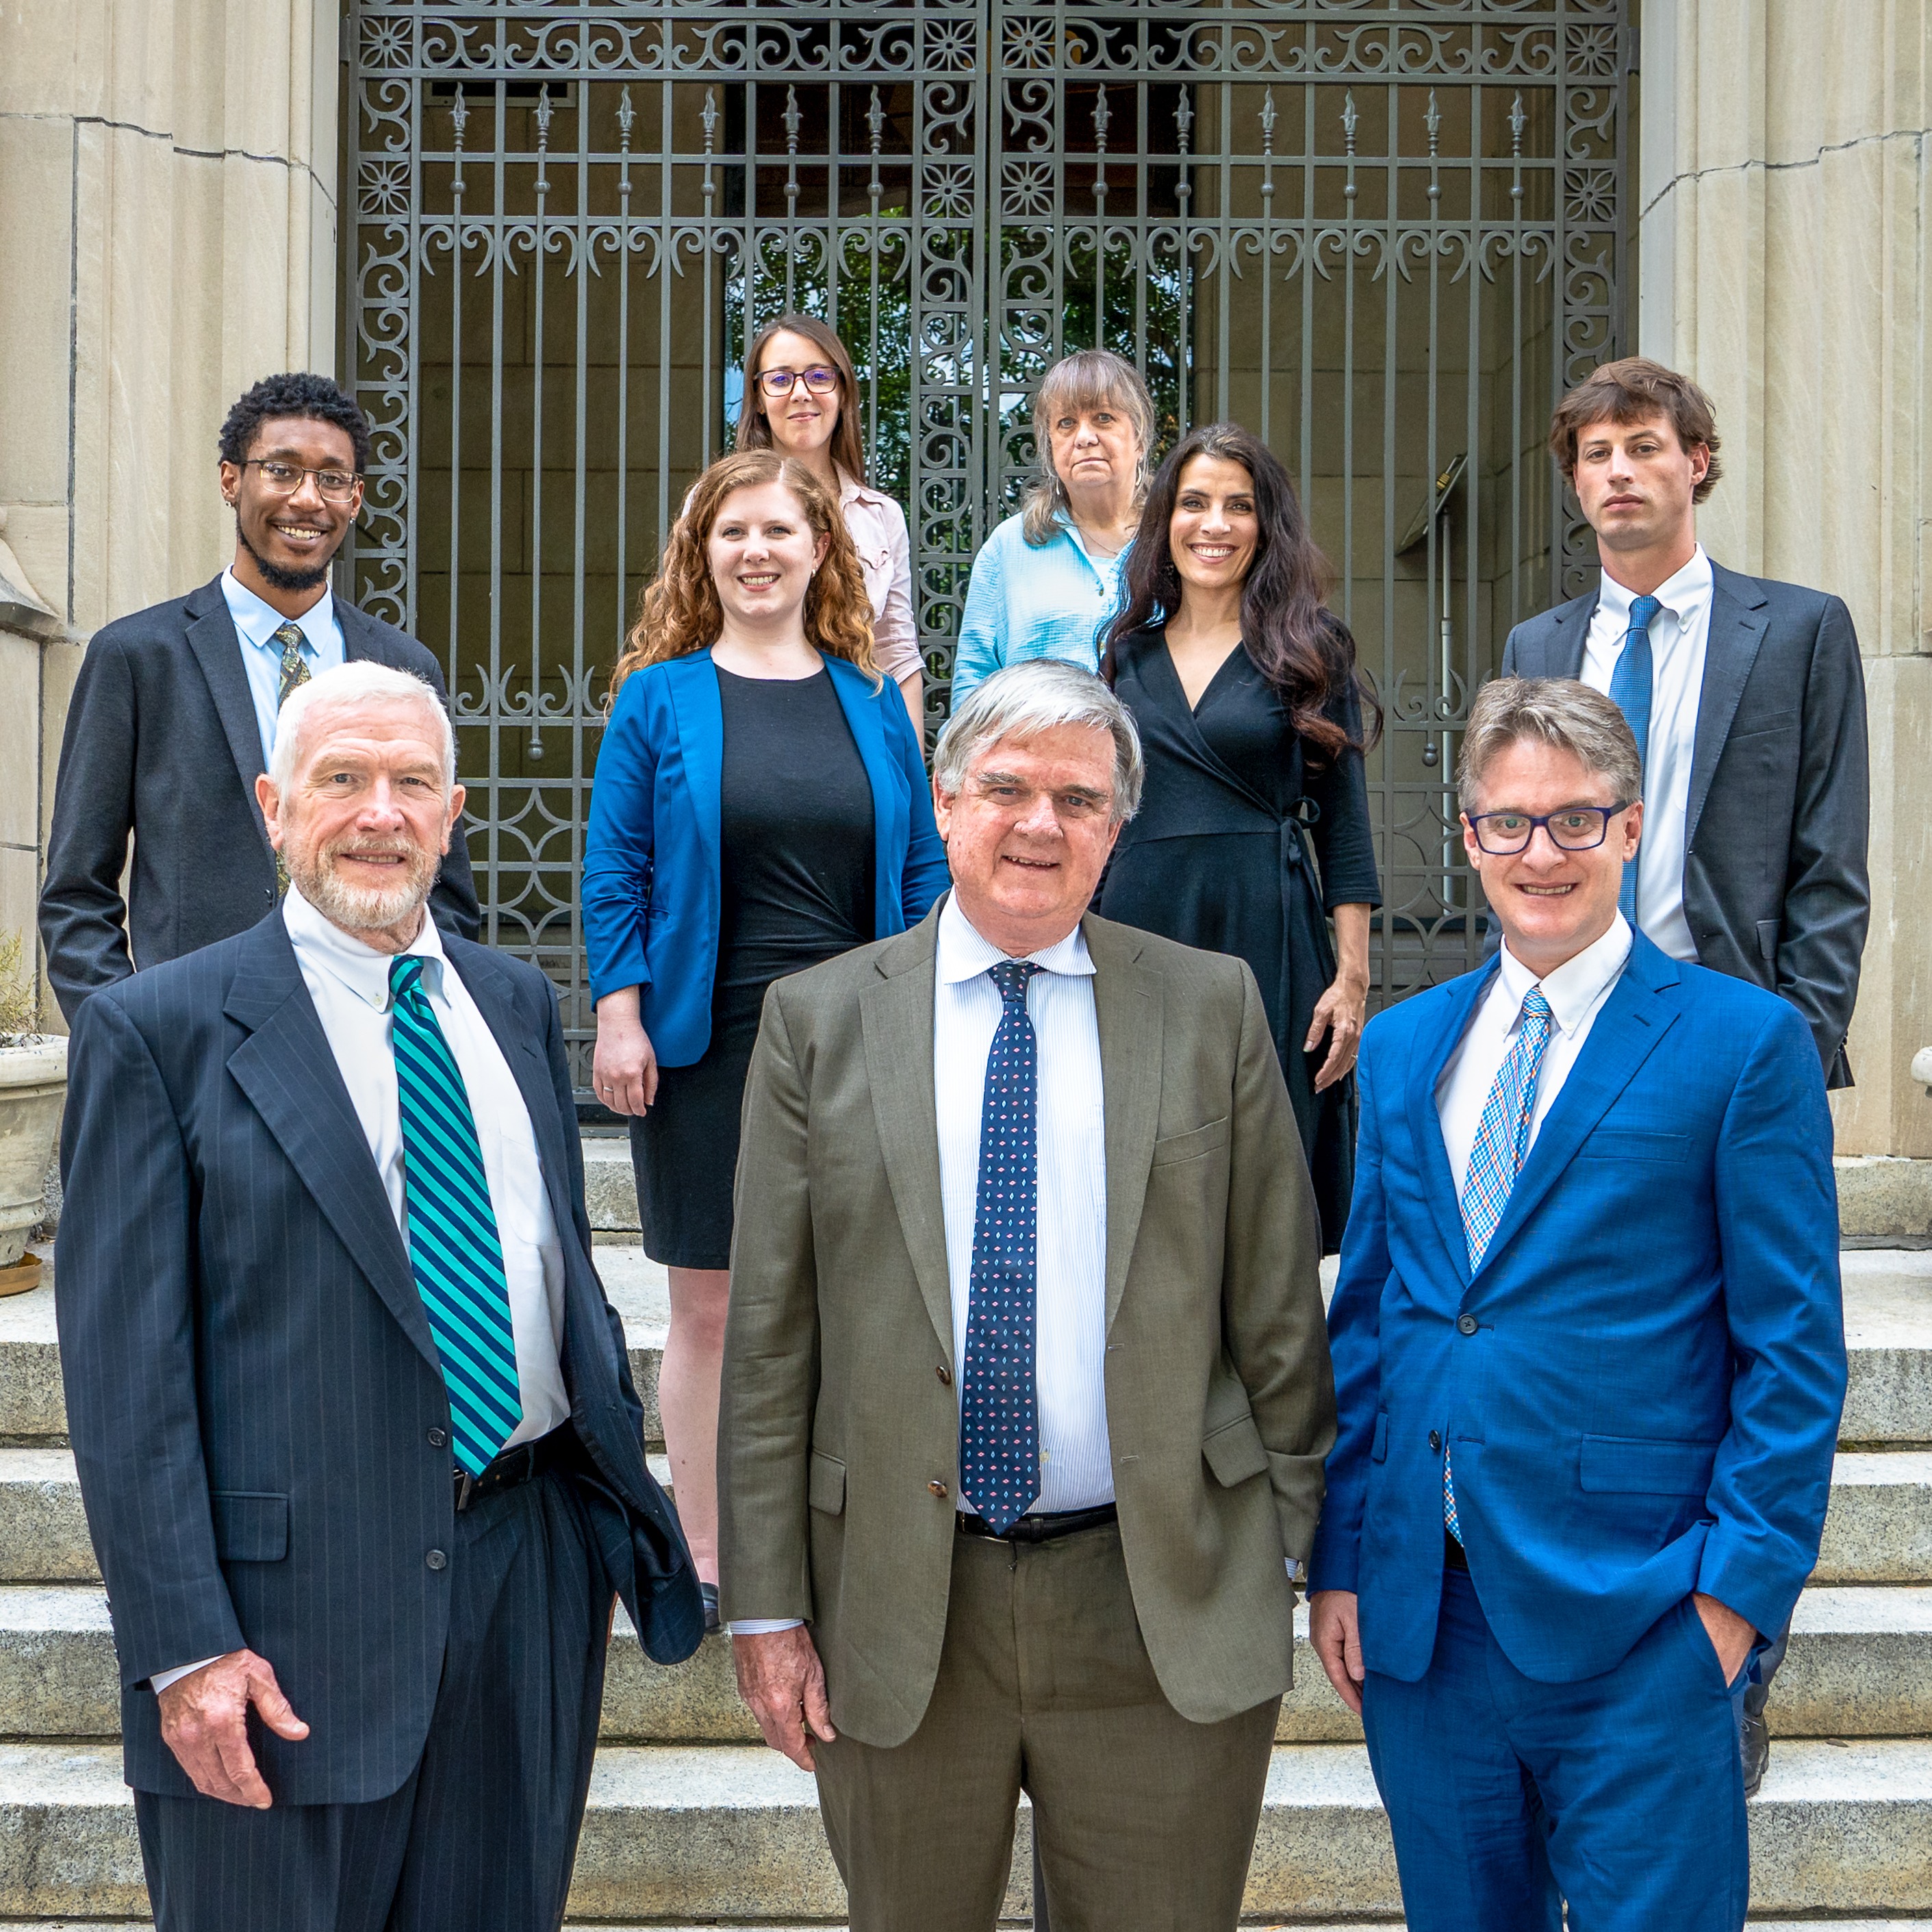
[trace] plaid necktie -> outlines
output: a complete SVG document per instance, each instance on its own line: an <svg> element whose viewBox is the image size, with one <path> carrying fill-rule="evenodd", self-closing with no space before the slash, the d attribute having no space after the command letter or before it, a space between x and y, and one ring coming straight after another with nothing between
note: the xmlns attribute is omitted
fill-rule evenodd
<svg viewBox="0 0 1932 1932"><path fill-rule="evenodd" d="M310 680L312 674L303 652L304 635L299 626L290 620L279 626L272 634L272 640L282 647L277 700L278 712L285 704L292 692ZM279 894L286 895L290 883L283 855L278 851L274 855Z"/></svg>
<svg viewBox="0 0 1932 1932"><path fill-rule="evenodd" d="M424 960L419 956L400 956L391 964L392 1035L404 1148L409 1244L413 1274L439 1352L449 1400L456 1461L472 1474L481 1474L523 1418L514 1344L501 1244L471 1106L459 1068L421 983Z"/></svg>
<svg viewBox="0 0 1932 1932"><path fill-rule="evenodd" d="M962 1484L965 1493L996 1534L1002 1534L1030 1508L1040 1493L1036 1346L1037 1232L1037 1040L1027 1007L1028 983L1042 968L1030 962L1006 961L988 969L1002 997L1003 1010L988 1055L984 1090L962 1394Z"/></svg>
<svg viewBox="0 0 1932 1932"><path fill-rule="evenodd" d="M1468 1164L1460 1204L1471 1270L1478 1269L1504 1213L1526 1154L1540 1072L1552 1024L1552 1010L1540 988L1532 987L1522 1002L1516 1039L1498 1071L1484 1107ZM1443 1478L1444 1520L1450 1534L1461 1541L1448 1448L1444 1448Z"/></svg>
<svg viewBox="0 0 1932 1932"><path fill-rule="evenodd" d="M1654 596L1642 596L1633 600L1624 646L1612 675L1608 695L1622 710L1635 736L1641 765L1648 776L1648 736L1652 700L1653 664L1648 626L1663 608ZM1640 854L1625 863L1619 894L1619 908L1633 927L1636 924L1636 893Z"/></svg>

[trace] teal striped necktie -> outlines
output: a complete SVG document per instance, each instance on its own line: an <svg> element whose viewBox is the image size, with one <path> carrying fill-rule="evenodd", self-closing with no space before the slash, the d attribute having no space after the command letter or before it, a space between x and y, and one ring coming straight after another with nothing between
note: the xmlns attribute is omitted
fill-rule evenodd
<svg viewBox="0 0 1932 1932"><path fill-rule="evenodd" d="M409 1244L414 1276L438 1349L449 1401L456 1460L472 1475L482 1472L523 1418L502 1250L470 1102L456 1061L422 986L424 958L400 955L390 964L392 1035L404 1148Z"/></svg>

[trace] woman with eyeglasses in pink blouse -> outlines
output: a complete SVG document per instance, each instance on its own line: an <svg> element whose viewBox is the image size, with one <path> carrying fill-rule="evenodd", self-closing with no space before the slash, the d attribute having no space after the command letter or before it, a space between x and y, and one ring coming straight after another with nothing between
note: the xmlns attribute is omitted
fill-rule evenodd
<svg viewBox="0 0 1932 1932"><path fill-rule="evenodd" d="M923 668L912 604L908 530L899 503L868 486L859 421L856 378L851 358L836 332L816 318L790 312L769 322L754 339L746 358L745 390L735 439L739 449L771 447L806 465L837 500L859 555L873 614L874 663L899 688L916 734L924 728Z"/></svg>

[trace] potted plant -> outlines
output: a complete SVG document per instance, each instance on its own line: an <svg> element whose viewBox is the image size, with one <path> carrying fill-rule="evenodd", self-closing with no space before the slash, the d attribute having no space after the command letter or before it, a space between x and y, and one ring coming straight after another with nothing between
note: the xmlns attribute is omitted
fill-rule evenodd
<svg viewBox="0 0 1932 1932"><path fill-rule="evenodd" d="M62 1112L66 1080L66 1038L37 1031L38 1004L32 966L20 935L0 940L0 1294L20 1294L39 1284L40 1260L27 1253L27 1242L46 1214L45 1186Z"/></svg>

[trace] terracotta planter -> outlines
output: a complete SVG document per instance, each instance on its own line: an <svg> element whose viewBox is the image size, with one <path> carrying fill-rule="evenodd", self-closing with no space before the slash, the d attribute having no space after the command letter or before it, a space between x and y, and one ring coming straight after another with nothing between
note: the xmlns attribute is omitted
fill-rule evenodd
<svg viewBox="0 0 1932 1932"><path fill-rule="evenodd" d="M18 1262L24 1254L29 1235L45 1214L43 1192L62 1109L66 1081L67 1040L50 1036L27 1045L0 1048L0 1269Z"/></svg>

